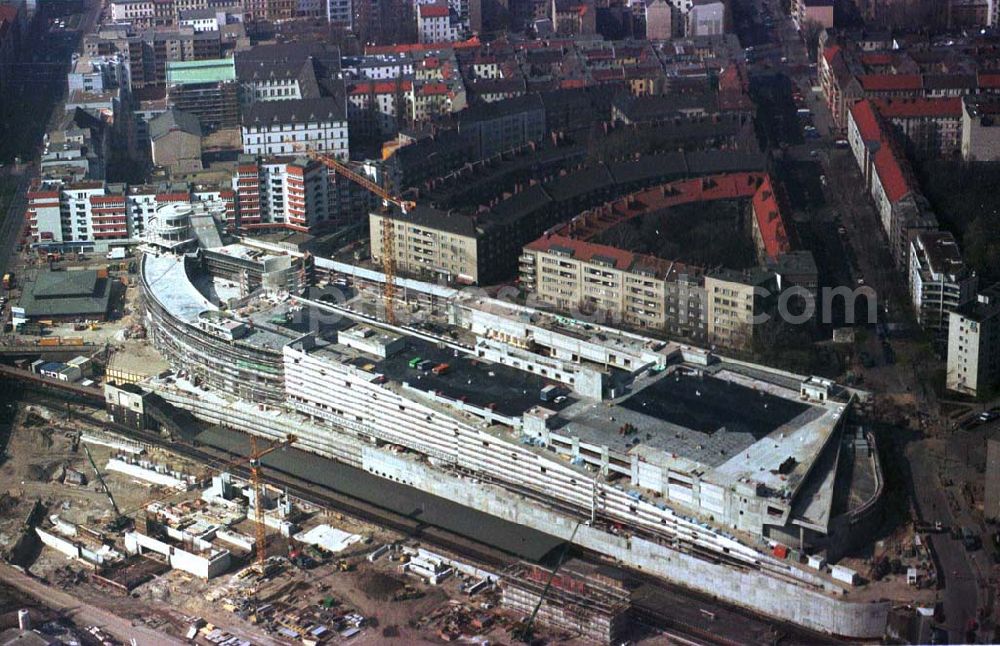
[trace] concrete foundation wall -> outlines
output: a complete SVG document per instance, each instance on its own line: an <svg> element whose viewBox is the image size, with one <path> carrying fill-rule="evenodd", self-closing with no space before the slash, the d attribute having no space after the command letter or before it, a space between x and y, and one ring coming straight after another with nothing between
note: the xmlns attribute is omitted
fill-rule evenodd
<svg viewBox="0 0 1000 646"><path fill-rule="evenodd" d="M625 566L640 570L753 611L819 631L856 639L878 639L884 634L890 603L851 603L751 570L741 570L708 562L641 538L616 536L595 527L582 525L577 532L574 543L615 559ZM449 475L426 465L370 448L363 454L365 470L411 484L425 491L521 525L525 525L567 540L572 536L576 522L501 488Z"/></svg>

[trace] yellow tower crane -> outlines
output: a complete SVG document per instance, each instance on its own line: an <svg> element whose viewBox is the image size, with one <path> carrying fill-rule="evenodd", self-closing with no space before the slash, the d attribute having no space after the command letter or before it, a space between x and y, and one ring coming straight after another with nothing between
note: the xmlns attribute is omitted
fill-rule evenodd
<svg viewBox="0 0 1000 646"><path fill-rule="evenodd" d="M395 325L396 321L394 306L396 283L395 226L391 217L385 217L382 221L381 239L382 245L382 263L384 282L382 295L387 323ZM370 192L380 197L387 206L391 204L399 207L404 214L415 207L415 202L403 199L390 193L376 183L356 172L332 156L314 151L307 151L310 158L323 164L329 169L351 181L355 182Z"/></svg>

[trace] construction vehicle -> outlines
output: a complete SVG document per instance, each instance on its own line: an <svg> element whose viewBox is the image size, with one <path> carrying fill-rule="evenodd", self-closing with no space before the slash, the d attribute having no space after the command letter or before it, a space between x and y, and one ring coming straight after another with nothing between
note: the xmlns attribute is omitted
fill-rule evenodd
<svg viewBox="0 0 1000 646"><path fill-rule="evenodd" d="M105 530L113 532L120 532L132 526L132 520L126 515L121 512L110 490L96 464L88 447L85 443L84 448L88 459L93 470L104 493L109 500L112 506L114 514L114 518L107 524Z"/></svg>
<svg viewBox="0 0 1000 646"><path fill-rule="evenodd" d="M394 306L396 282L395 235L395 224L391 218L382 218L382 265L384 277L383 293L382 293L386 322L393 326L396 322ZM361 186L382 199L386 206L393 205L398 206L404 214L416 207L415 202L403 199L390 193L379 185L356 172L332 156L314 151L308 151L308 157L321 163L334 172Z"/></svg>

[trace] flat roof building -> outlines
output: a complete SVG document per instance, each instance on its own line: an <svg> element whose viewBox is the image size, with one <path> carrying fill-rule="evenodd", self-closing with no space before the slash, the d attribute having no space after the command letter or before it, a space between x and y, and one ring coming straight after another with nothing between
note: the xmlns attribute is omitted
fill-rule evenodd
<svg viewBox="0 0 1000 646"><path fill-rule="evenodd" d="M81 318L104 320L109 316L111 293L111 285L105 270L80 270L76 271L41 271L33 281L27 283L15 312L15 319L20 314L23 319L46 319L63 320Z"/></svg>

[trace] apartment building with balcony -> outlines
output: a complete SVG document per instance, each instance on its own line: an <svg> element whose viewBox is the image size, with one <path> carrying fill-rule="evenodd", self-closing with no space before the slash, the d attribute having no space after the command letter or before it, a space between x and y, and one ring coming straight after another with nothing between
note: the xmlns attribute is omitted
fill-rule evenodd
<svg viewBox="0 0 1000 646"><path fill-rule="evenodd" d="M911 241L909 280L910 294L918 322L924 328L942 335L947 335L950 313L976 298L977 277L964 263L957 243L951 233L943 231L922 231Z"/></svg>
<svg viewBox="0 0 1000 646"><path fill-rule="evenodd" d="M520 258L519 281L529 300L543 306L597 316L602 320L619 321L631 327L652 329L688 339L703 339L705 335L705 297L701 269L681 263L633 253L605 245L595 244L557 235L547 235L525 246Z"/></svg>
<svg viewBox="0 0 1000 646"><path fill-rule="evenodd" d="M756 337L756 328L759 322L758 317L765 314L779 291L776 277L773 272L758 267L744 271L722 269L706 273L704 280L706 307L706 332L709 343L733 349L750 349Z"/></svg>

